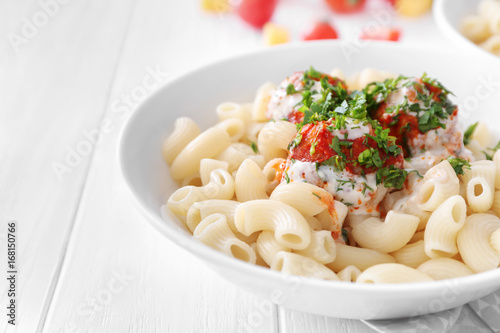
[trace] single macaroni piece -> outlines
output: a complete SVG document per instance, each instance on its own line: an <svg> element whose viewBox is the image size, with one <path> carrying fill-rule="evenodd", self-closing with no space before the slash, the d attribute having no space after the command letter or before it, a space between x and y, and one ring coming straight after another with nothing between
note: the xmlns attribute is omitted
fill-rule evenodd
<svg viewBox="0 0 500 333"><path fill-rule="evenodd" d="M464 36L470 40L475 43L480 43L486 40L491 34L490 27L489 29L488 21L484 18L478 15L472 15L467 17L462 21L461 26L461 31Z"/></svg>
<svg viewBox="0 0 500 333"><path fill-rule="evenodd" d="M271 269L280 271L286 274L291 274L322 279L329 280L339 280L336 274L320 263L310 258L294 253L282 251L277 253L274 257L271 265Z"/></svg>
<svg viewBox="0 0 500 333"><path fill-rule="evenodd" d="M241 104L230 102L226 102L219 104L216 108L216 112L219 119L221 121L234 118L239 119L246 123L250 122L250 115Z"/></svg>
<svg viewBox="0 0 500 333"><path fill-rule="evenodd" d="M264 200L253 200L242 203L236 208L235 215L235 226L241 233L247 236L257 231L264 231L262 230L274 231L276 240L282 245L297 250L305 249L309 246L311 239L311 230L305 218L294 208L278 201Z"/></svg>
<svg viewBox="0 0 500 333"><path fill-rule="evenodd" d="M212 214L203 219L194 231L193 236L200 241L209 246L233 257L250 263L255 264L256 260L256 255L254 250L247 244L236 237L227 224L226 217L222 214Z"/></svg>
<svg viewBox="0 0 500 333"><path fill-rule="evenodd" d="M336 252L336 246L333 238L330 231L325 230L317 231L312 230L311 235L311 241L308 247L302 250L294 250L293 252L313 259L320 263L325 264L331 263L335 260Z"/></svg>
<svg viewBox="0 0 500 333"><path fill-rule="evenodd" d="M186 216L189 209L194 203L210 199L221 199L228 200L232 198L234 194L234 180L228 172L222 169L215 169L210 176L210 182L206 185L202 187L188 186L182 187L174 192L167 201L167 206L171 211L180 216Z"/></svg>
<svg viewBox="0 0 500 333"><path fill-rule="evenodd" d="M235 194L238 201L243 202L260 199L268 199L269 197L266 192L267 180L264 174L258 165L252 159L246 159L241 165L236 173L235 182Z"/></svg>
<svg viewBox="0 0 500 333"><path fill-rule="evenodd" d="M199 173L202 185L207 185L210 181L211 172L217 169L222 169L228 171L228 163L224 161L220 161L215 159L210 159L206 158L208 159L202 159L200 162L200 169Z"/></svg>
<svg viewBox="0 0 500 333"><path fill-rule="evenodd" d="M250 243L251 248L253 249L256 254L256 262L255 264L262 267L269 268L270 268L270 264L269 266L262 258L259 254L257 250L257 246L256 243L252 243L251 245Z"/></svg>
<svg viewBox="0 0 500 333"><path fill-rule="evenodd" d="M302 214L306 216L316 217L322 223L322 229L327 230L340 232L344 220L348 212L348 208L339 201L335 201L330 193L323 189L311 184L303 182L292 182L288 184L282 183L275 188L269 199L280 201L295 208Z"/></svg>
<svg viewBox="0 0 500 333"><path fill-rule="evenodd" d="M443 202L450 197L459 194L459 180L454 170L448 161L445 160L430 169L426 172L423 180L424 182L419 190L416 198L419 208L428 211L432 212Z"/></svg>
<svg viewBox="0 0 500 333"><path fill-rule="evenodd" d="M216 213L220 213L226 216L227 222L229 226L233 232L238 232L234 224L234 216L236 208L240 203L236 201L230 200L223 200L214 199L210 200L207 200L194 203L189 209L187 213L186 220L186 224L190 231L194 233L194 230L201 221L208 216Z"/></svg>
<svg viewBox="0 0 500 333"><path fill-rule="evenodd" d="M281 182L281 165L287 161L282 158L276 158L271 160L267 163L263 169L263 172L266 178L268 183L266 187L266 193L271 194L274 190Z"/></svg>
<svg viewBox="0 0 500 333"><path fill-rule="evenodd" d="M280 251L291 252L291 249L278 243L274 236L274 232L270 231L262 231L259 235L256 241L256 248L257 252L269 267L270 266L275 255Z"/></svg>
<svg viewBox="0 0 500 333"><path fill-rule="evenodd" d="M288 155L288 146L296 134L296 126L292 123L285 121L268 122L261 130L258 137L258 148L260 152L264 157L267 162L275 158L286 158Z"/></svg>
<svg viewBox="0 0 500 333"><path fill-rule="evenodd" d="M173 131L163 143L162 146L162 154L167 164L171 165L174 160L183 149L193 140L200 134L200 130L197 124L191 119L187 117L179 117L175 122Z"/></svg>
<svg viewBox="0 0 500 333"><path fill-rule="evenodd" d="M240 140L245 134L245 124L241 119L235 118L229 118L215 125L214 127L218 127L223 129L226 131L230 138L231 142L236 142Z"/></svg>
<svg viewBox="0 0 500 333"><path fill-rule="evenodd" d="M337 273L338 278L342 281L351 282L356 282L361 272L356 266L348 266L342 270Z"/></svg>
<svg viewBox="0 0 500 333"><path fill-rule="evenodd" d="M500 219L494 215L488 214L474 214L466 218L464 226L458 235L457 242L459 251L464 263L476 273L494 269L499 267L500 263L500 256L490 243L493 232L500 228Z"/></svg>
<svg viewBox="0 0 500 333"><path fill-rule="evenodd" d="M425 252L430 258L451 257L458 253L457 244L456 246L457 235L464 225L466 217L466 209L467 209L465 201L461 196L456 195L449 198L440 205L433 213L428 221L424 236L425 248Z"/></svg>
<svg viewBox="0 0 500 333"><path fill-rule="evenodd" d="M478 122L472 135L471 139L477 141L482 148L485 149L495 144L494 140L494 136L491 132L487 124L483 122Z"/></svg>
<svg viewBox="0 0 500 333"><path fill-rule="evenodd" d="M212 127L199 135L186 146L177 156L171 165L170 172L172 178L178 181L194 173L198 172L200 165L200 161L205 158L212 158L220 153L230 145L230 137L224 129L217 127Z"/></svg>
<svg viewBox="0 0 500 333"><path fill-rule="evenodd" d="M466 194L467 200L469 207L473 212L480 213L487 212L492 206L494 199L494 190L490 187L495 185L488 182L485 178L481 177L473 177L468 181L466 190Z"/></svg>
<svg viewBox="0 0 500 333"><path fill-rule="evenodd" d="M495 187L496 166L495 162L486 160L471 162L470 165L471 165L470 170L465 168L464 169L464 174L461 178L464 184L468 184L471 179L477 177L482 177L485 182L489 184L488 189L493 194Z"/></svg>
<svg viewBox="0 0 500 333"><path fill-rule="evenodd" d="M380 264L367 269L360 274L356 282L367 283L404 283L419 282L434 281L430 276L410 267L404 265L393 263L389 263L387 264Z"/></svg>
<svg viewBox="0 0 500 333"><path fill-rule="evenodd" d="M374 250L362 248L336 243L336 257L333 263L325 265L335 272L338 272L351 265L354 266L363 271L369 267L379 264L386 263L394 263L395 259L391 255L379 252Z"/></svg>
<svg viewBox="0 0 500 333"><path fill-rule="evenodd" d="M228 163L228 170L231 174L239 169L244 160L249 159L253 160L260 166L261 164L264 165L264 158L260 155L256 155L248 145L241 143L233 143L216 157L216 159L224 161Z"/></svg>
<svg viewBox="0 0 500 333"><path fill-rule="evenodd" d="M268 121L266 116L266 112L267 106L271 98L271 96L276 87L273 83L267 82L260 87L257 91L256 96L254 100L252 112L252 120L258 122L263 122Z"/></svg>
<svg viewBox="0 0 500 333"><path fill-rule="evenodd" d="M435 258L427 261L418 266L417 270L429 276L435 280L439 280L450 279L464 276L473 274L472 270L469 269L466 265L459 261L449 258Z"/></svg>
<svg viewBox="0 0 500 333"><path fill-rule="evenodd" d="M415 216L402 213L390 210L383 223L379 218L373 217L366 219L360 223L353 227L352 234L356 242L363 247L385 253L393 252L400 249L409 242L416 231L419 224L419 219Z"/></svg>
<svg viewBox="0 0 500 333"><path fill-rule="evenodd" d="M421 264L431 259L425 252L425 245L423 240L419 240L417 241L406 245L400 249L394 252L390 253L395 259L397 263L406 265L413 268L417 268Z"/></svg>

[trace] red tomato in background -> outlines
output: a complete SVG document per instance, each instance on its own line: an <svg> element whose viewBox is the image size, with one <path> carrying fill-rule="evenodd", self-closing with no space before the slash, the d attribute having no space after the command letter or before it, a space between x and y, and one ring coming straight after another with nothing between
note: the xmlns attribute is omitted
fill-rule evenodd
<svg viewBox="0 0 500 333"><path fill-rule="evenodd" d="M338 13L352 13L361 11L364 7L366 2L366 0L325 0L332 10Z"/></svg>
<svg viewBox="0 0 500 333"><path fill-rule="evenodd" d="M382 27L378 33L372 33L363 31L359 37L360 39L367 40L378 40L395 41L399 41L400 37L401 34L399 29L394 28Z"/></svg>
<svg viewBox="0 0 500 333"><path fill-rule="evenodd" d="M338 38L338 34L336 30L327 22L316 22L310 31L303 36L304 41L314 40L331 39L336 39Z"/></svg>
<svg viewBox="0 0 500 333"><path fill-rule="evenodd" d="M246 22L256 28L261 29L271 18L274 12L278 0L242 0L237 10L238 15Z"/></svg>

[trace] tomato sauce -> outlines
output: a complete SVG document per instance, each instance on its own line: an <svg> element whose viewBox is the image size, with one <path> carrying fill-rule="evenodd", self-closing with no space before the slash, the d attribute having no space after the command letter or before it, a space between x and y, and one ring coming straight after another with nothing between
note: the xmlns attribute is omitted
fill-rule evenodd
<svg viewBox="0 0 500 333"><path fill-rule="evenodd" d="M396 144L403 146L404 157L410 156L407 145L404 144L405 141L410 142L419 135L423 134L418 127L418 120L416 116L403 112L403 111L391 113L386 113L387 106L384 101L378 108L372 117L378 120L381 125L384 129L390 128L390 136L396 137Z"/></svg>
<svg viewBox="0 0 500 333"><path fill-rule="evenodd" d="M295 147L291 149L289 159L294 159L305 162L315 162L320 163L325 161L332 157L339 155L330 145L334 135L327 127L332 125L330 121L322 121L315 124L308 124L303 127L300 133L302 136L300 143ZM373 166L369 167L358 164L358 158L361 153L370 148L378 150L381 159L384 167L392 164L396 167L401 168L404 161L402 155L395 157L378 147L376 142L371 138L365 136L352 140L340 139L340 141L347 141L353 143L350 148L341 144L341 152L347 157L345 168L350 173L357 175L376 172L377 168ZM369 134L374 136L374 132Z"/></svg>

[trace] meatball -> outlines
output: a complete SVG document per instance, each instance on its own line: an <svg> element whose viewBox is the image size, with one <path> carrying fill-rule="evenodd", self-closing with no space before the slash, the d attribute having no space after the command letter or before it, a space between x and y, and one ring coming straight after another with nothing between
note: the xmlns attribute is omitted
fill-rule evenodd
<svg viewBox="0 0 500 333"><path fill-rule="evenodd" d="M395 144L393 139L388 136L390 130L383 130L381 126L374 122L367 119L360 120L339 115L331 120L314 122L304 125L290 145L290 152L284 168L282 181L290 182L297 181L304 181L326 189L336 199L349 206L349 211L354 214L367 214L378 215L379 209L378 205L390 188L402 189L407 173L403 168L404 160L401 147Z"/></svg>
<svg viewBox="0 0 500 333"><path fill-rule="evenodd" d="M448 97L450 92L438 82L429 78L425 75L420 78L401 76L397 78L387 80L382 83L372 83L365 90L368 100L373 105L369 106L371 117L379 122L383 128L390 130L390 135L396 137L396 143L403 147L404 156L410 159L410 165L415 169L421 172L425 172L434 165L450 156L471 160L472 155L464 146L462 133L458 129L458 107L451 102Z"/></svg>
<svg viewBox="0 0 500 333"><path fill-rule="evenodd" d="M324 77L331 85L335 86L339 85L344 91L348 88L342 80L317 71L312 69L301 72L296 72L292 75L284 80L276 89L272 95L268 105L266 115L268 119L281 120L286 120L295 123L300 123L304 117L304 113L299 111L303 100L303 94L306 90L310 92L312 100L315 101L322 97L322 86L321 81Z"/></svg>

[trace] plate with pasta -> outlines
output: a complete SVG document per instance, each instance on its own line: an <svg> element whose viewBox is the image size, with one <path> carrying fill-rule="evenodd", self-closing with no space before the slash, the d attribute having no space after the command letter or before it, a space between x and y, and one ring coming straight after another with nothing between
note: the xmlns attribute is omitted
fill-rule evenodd
<svg viewBox="0 0 500 333"><path fill-rule="evenodd" d="M437 0L434 4L434 16L439 27L446 36L449 37L458 44L467 47L474 46L474 48L484 52L481 53L500 57L500 0L482 0L478 1L458 0Z"/></svg>
<svg viewBox="0 0 500 333"><path fill-rule="evenodd" d="M498 86L500 71L486 60L479 64L464 57L429 50L379 43L369 44L355 56L345 54L341 42L318 42L305 45L283 46L228 59L197 69L168 83L142 104L129 119L121 135L119 153L121 171L134 197L150 222L164 235L184 249L193 253L228 280L277 304L307 312L344 318L375 319L413 316L449 309L500 289L500 156L497 132L490 126L500 120ZM453 68L467 68L458 75Z"/></svg>

